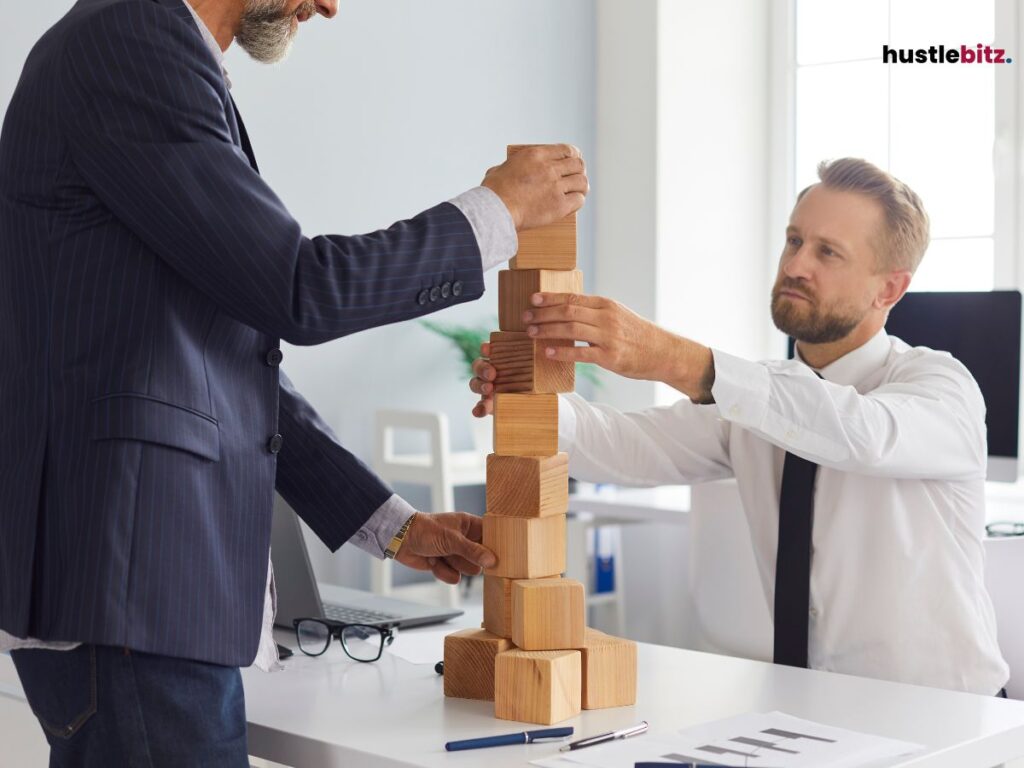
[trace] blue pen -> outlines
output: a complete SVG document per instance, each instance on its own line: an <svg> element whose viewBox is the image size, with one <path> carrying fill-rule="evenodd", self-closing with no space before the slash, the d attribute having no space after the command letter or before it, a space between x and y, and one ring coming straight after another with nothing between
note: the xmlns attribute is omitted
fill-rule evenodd
<svg viewBox="0 0 1024 768"><path fill-rule="evenodd" d="M445 746L446 751L457 751L498 746L556 741L562 740L574 734L574 727L555 728L527 731L495 736L449 742Z"/></svg>

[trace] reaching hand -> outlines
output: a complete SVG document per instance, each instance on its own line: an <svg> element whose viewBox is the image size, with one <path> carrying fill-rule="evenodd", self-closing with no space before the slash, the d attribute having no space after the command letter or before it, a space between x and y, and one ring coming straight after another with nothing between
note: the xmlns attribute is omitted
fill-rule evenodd
<svg viewBox="0 0 1024 768"><path fill-rule="evenodd" d="M461 512L428 514L417 513L395 558L399 562L408 567L418 570L430 570L437 579L450 584L457 584L460 580L460 574L477 575L484 568L490 568L497 562L494 554L479 543L482 537L482 523L480 517Z"/></svg>
<svg viewBox="0 0 1024 768"><path fill-rule="evenodd" d="M508 208L517 230L529 229L553 223L582 208L589 189L589 183L580 151L570 144L531 146L516 152L504 163L488 170L482 184L496 193Z"/></svg>
<svg viewBox="0 0 1024 768"><path fill-rule="evenodd" d="M616 301L603 297L578 294L536 293L531 298L532 308L524 311L523 318L529 336L542 342L547 339L583 342L588 346L551 345L543 348L545 358L556 361L592 363L625 377L665 382L698 402L713 402L711 391L714 380L713 354L709 348L670 332L647 320ZM493 390L497 371L486 358L489 354L489 344L483 344L482 356L473 363L474 378L470 382L470 389L482 398L473 408L473 416L482 417L493 412Z"/></svg>
<svg viewBox="0 0 1024 768"><path fill-rule="evenodd" d="M472 412L475 417L480 418L493 413L493 404L494 382L497 373L495 368L487 359L490 354L490 343L484 342L481 346L482 357L475 360L472 366L474 377L469 384L470 390L481 396L481 400L475 405Z"/></svg>

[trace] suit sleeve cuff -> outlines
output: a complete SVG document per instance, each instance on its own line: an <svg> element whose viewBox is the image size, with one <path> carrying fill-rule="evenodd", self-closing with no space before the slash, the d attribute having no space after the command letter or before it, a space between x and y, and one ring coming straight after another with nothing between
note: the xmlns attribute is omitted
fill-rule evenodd
<svg viewBox="0 0 1024 768"><path fill-rule="evenodd" d="M469 190L448 202L459 209L468 220L476 238L481 255L483 271L487 271L504 263L516 254L518 247L518 236L510 213L498 195L488 188L480 186Z"/></svg>
<svg viewBox="0 0 1024 768"><path fill-rule="evenodd" d="M375 557L383 560L385 550L395 535L407 519L418 511L396 494L394 494L376 510L362 527L352 536L351 543Z"/></svg>

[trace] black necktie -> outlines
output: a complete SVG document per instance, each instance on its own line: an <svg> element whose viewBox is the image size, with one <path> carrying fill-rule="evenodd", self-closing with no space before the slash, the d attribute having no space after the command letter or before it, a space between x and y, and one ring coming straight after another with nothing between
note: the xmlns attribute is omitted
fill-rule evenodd
<svg viewBox="0 0 1024 768"><path fill-rule="evenodd" d="M255 172L258 174L259 170L248 134L239 111L232 97L228 96L231 100L232 107L237 124L242 148L250 163Z"/></svg>
<svg viewBox="0 0 1024 768"><path fill-rule="evenodd" d="M787 452L785 458L781 488L779 510L778 550L776 567L774 627L774 663L807 668L810 600L810 581L815 479L819 465Z"/></svg>

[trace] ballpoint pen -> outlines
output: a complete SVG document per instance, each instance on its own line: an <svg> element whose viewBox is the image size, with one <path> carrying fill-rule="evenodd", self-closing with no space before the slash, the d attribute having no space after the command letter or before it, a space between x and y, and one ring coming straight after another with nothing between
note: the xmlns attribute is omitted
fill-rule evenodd
<svg viewBox="0 0 1024 768"><path fill-rule="evenodd" d="M618 731L611 732L587 738L574 742L562 747L560 751L565 752L592 746L614 740L627 738L644 733L648 730L649 726L647 722L643 720L642 724Z"/></svg>
<svg viewBox="0 0 1024 768"><path fill-rule="evenodd" d="M563 740L574 734L574 727L565 727L527 731L487 737L449 742L445 746L446 751L457 751L498 746L547 742Z"/></svg>

